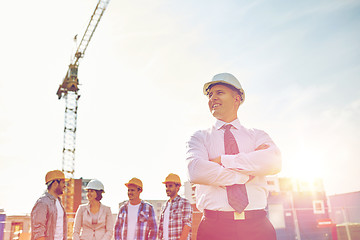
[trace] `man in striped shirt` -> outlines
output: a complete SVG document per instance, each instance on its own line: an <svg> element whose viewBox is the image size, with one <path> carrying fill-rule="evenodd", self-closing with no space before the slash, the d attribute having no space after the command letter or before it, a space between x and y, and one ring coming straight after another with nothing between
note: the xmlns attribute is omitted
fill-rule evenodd
<svg viewBox="0 0 360 240"><path fill-rule="evenodd" d="M115 240L156 240L157 234L157 227L154 210L151 204L140 199L140 194L143 189L143 185L141 180L137 178L132 178L129 182L125 184L128 189L128 193L129 201L126 201L120 208L117 218L115 226Z"/></svg>
<svg viewBox="0 0 360 240"><path fill-rule="evenodd" d="M159 227L159 240L191 240L192 213L192 208L190 202L186 199L179 196L178 192L181 186L180 178L177 174L170 173L166 178L163 184L165 184L167 196L171 198L164 204L161 213Z"/></svg>

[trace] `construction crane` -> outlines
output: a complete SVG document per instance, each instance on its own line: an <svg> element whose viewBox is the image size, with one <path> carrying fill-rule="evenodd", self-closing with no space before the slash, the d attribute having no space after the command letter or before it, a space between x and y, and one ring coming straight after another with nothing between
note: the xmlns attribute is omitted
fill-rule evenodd
<svg viewBox="0 0 360 240"><path fill-rule="evenodd" d="M74 206L74 183L75 161L76 136L78 101L80 97L79 92L78 68L80 59L84 57L86 50L110 0L99 0L88 24L84 34L69 65L68 69L64 78L57 91L58 99L65 98L65 108L64 131L63 149L62 170L66 177L70 179L66 191L63 196L63 201L67 212L72 213L75 211Z"/></svg>

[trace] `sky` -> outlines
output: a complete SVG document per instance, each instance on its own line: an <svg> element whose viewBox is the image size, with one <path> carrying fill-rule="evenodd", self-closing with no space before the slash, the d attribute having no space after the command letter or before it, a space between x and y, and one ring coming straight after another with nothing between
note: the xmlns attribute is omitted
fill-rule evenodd
<svg viewBox="0 0 360 240"><path fill-rule="evenodd" d="M218 73L229 72L236 76L244 88L246 98L238 113L239 120L245 127L265 130L282 151L283 167L279 177L322 178L327 195L360 191L360 30L360 2L353 0L288 1L282 0L257 0L253 1L233 0L216 1L212 0L151 0L111 0L79 66L80 95L76 139L75 178L98 178L106 187L102 202L117 212L119 202L127 199L125 183L133 177L139 177L144 183L143 199L167 199L162 182L170 172L177 173L184 182L188 179L185 157L185 143L194 131L210 127L215 121L208 110L206 97L202 93L202 85ZM9 214L28 214L37 199L45 190L44 178L47 171L62 168L62 155L65 101L57 99L56 92L65 75L76 45L73 40L75 35L82 36L98 0L27 1L2 1L0 50L1 54L0 102L0 206Z"/></svg>

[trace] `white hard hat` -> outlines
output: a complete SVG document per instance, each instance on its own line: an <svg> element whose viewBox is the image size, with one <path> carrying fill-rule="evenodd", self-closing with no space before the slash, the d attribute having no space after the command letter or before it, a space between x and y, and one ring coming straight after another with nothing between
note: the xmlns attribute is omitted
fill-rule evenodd
<svg viewBox="0 0 360 240"><path fill-rule="evenodd" d="M99 180L95 179L94 179L90 181L85 188L85 190L89 189L96 190L103 190L101 191L105 192L104 190L104 186Z"/></svg>
<svg viewBox="0 0 360 240"><path fill-rule="evenodd" d="M236 78L236 77L229 73L221 73L216 75L215 75L210 82L205 83L203 89L203 93L206 95L208 95L210 88L211 90L212 85L218 83L222 83L230 85L237 89L240 92L241 98L242 99L240 104L244 102L245 98L244 90L243 89L240 83Z"/></svg>

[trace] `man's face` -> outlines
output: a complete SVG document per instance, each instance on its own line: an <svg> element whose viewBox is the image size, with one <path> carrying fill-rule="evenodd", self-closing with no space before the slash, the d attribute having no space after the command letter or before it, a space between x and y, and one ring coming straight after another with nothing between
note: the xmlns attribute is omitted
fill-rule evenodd
<svg viewBox="0 0 360 240"><path fill-rule="evenodd" d="M169 183L166 183L166 192L168 197L173 198L176 196L179 190L180 186L176 186L176 184L171 182L167 182Z"/></svg>
<svg viewBox="0 0 360 240"><path fill-rule="evenodd" d="M228 87L224 85L219 84L212 87L209 92L208 97L208 104L210 111L215 118L227 122L231 122L237 118L237 111L240 104L240 96L236 94L233 90Z"/></svg>
<svg viewBox="0 0 360 240"><path fill-rule="evenodd" d="M140 199L140 196L141 190L138 189L139 187L135 185L128 185L128 196L129 200L135 200L135 201Z"/></svg>
<svg viewBox="0 0 360 240"><path fill-rule="evenodd" d="M60 181L58 184L57 180L55 183L57 184L56 190L55 188L55 193L58 195L62 195L64 193L66 186L65 180L59 180Z"/></svg>

